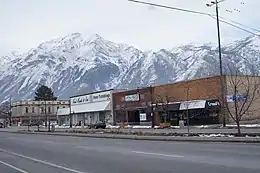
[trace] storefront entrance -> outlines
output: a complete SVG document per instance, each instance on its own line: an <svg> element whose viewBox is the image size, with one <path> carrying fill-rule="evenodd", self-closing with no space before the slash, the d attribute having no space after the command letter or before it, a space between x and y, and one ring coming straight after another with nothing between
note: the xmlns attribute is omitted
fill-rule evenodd
<svg viewBox="0 0 260 173"><path fill-rule="evenodd" d="M140 115L139 110L135 110L131 111L127 111L128 119L128 124L131 125L140 125Z"/></svg>

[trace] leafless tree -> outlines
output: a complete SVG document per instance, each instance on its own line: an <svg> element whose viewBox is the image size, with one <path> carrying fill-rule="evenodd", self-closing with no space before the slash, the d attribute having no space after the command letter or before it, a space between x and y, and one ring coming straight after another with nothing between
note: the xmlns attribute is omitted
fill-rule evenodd
<svg viewBox="0 0 260 173"><path fill-rule="evenodd" d="M158 94L156 98L156 107L157 107L161 106L162 108L164 119L164 121L165 123L168 117L168 108L169 104L172 99L173 98L169 96L167 92L163 93L165 94Z"/></svg>
<svg viewBox="0 0 260 173"><path fill-rule="evenodd" d="M240 75L238 70L236 69L232 74L232 75L227 76L227 82L226 84L229 91L229 95L227 95L227 101L225 101L225 108L228 114L236 124L237 126L237 131L239 137L241 135L240 122L243 116L248 113L249 109L251 112L253 108L252 106L257 101L255 100L260 98L259 92L260 86L260 77L258 76L242 76Z"/></svg>

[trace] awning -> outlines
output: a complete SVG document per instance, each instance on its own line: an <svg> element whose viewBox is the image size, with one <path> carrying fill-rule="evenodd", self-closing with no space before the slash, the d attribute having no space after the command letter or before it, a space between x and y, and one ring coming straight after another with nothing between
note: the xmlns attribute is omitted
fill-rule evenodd
<svg viewBox="0 0 260 173"><path fill-rule="evenodd" d="M61 108L57 110L57 114L58 116L65 115L69 115L69 108Z"/></svg>
<svg viewBox="0 0 260 173"><path fill-rule="evenodd" d="M71 109L71 113L79 113L90 112L107 111L111 110L111 106L110 101L106 101L102 102L98 102L85 104L72 106Z"/></svg>
<svg viewBox="0 0 260 173"><path fill-rule="evenodd" d="M163 112L167 110L168 111L175 111L179 110L180 104L181 103L174 103L170 104L167 105L167 104L162 105L158 105L154 107L155 109L155 111Z"/></svg>
<svg viewBox="0 0 260 173"><path fill-rule="evenodd" d="M179 111L180 110L195 109L201 109L205 108L206 100L193 100L191 101L187 101L181 102L180 107Z"/></svg>

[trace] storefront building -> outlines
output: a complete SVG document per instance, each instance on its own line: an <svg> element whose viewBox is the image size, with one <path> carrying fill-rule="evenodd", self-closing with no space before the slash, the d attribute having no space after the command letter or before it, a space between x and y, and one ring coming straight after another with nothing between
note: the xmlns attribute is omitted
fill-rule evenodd
<svg viewBox="0 0 260 173"><path fill-rule="evenodd" d="M38 122L42 123L50 121L57 121L57 111L62 108L69 108L69 100L54 100L38 101L28 100L24 100L22 101L17 101L12 103L11 106L11 110L12 114L11 115L12 123L15 124L27 125L31 123L35 123Z"/></svg>
<svg viewBox="0 0 260 173"><path fill-rule="evenodd" d="M113 105L115 121L117 124L126 123L130 125L159 125L162 123L171 123L171 125L178 125L180 120L184 120L186 124L189 116L189 124L211 124L219 122L220 102L218 98L220 97L219 77L212 77L210 78L206 78L170 84L125 91L121 92L113 93Z"/></svg>
<svg viewBox="0 0 260 173"><path fill-rule="evenodd" d="M59 126L63 125L67 126L70 125L70 109L69 107L67 108L59 108L57 111L57 115L58 125L61 125Z"/></svg>
<svg viewBox="0 0 260 173"><path fill-rule="evenodd" d="M189 123L191 125L208 124L212 124L219 123L220 119L219 115L220 109L220 100L219 102L220 94L220 77L210 77L208 78L204 78L186 81L178 82L170 84L162 85L153 87L153 100L155 120L155 124L159 124L164 122L168 122L172 125L178 125L180 120L184 120L185 124Z"/></svg>
<svg viewBox="0 0 260 173"><path fill-rule="evenodd" d="M148 88L143 88L125 91L117 92L113 93L113 101L114 117L114 121L116 125L124 123L131 125L151 125L152 121L151 107L148 105L151 105L151 101L152 97L151 92L152 88L150 87L146 87Z"/></svg>
<svg viewBox="0 0 260 173"><path fill-rule="evenodd" d="M85 125L94 124L101 121L101 122L105 122L111 124L113 124L113 119L112 98L112 93L116 90L110 89L112 90L109 90L94 92L83 95L74 96L70 98L71 105L70 112L72 115L72 124L75 125L82 125L82 123Z"/></svg>

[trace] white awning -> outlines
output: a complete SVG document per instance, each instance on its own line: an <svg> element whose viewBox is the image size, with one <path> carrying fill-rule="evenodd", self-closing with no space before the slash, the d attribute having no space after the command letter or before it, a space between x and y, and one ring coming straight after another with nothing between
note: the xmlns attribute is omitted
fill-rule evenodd
<svg viewBox="0 0 260 173"><path fill-rule="evenodd" d="M85 104L72 106L71 109L71 113L76 113L93 112L104 111L108 110L107 111L111 110L111 106L110 101L105 101L101 102L98 102Z"/></svg>
<svg viewBox="0 0 260 173"><path fill-rule="evenodd" d="M205 108L206 100L193 100L191 101L187 101L181 102L179 110L195 109L200 109Z"/></svg>
<svg viewBox="0 0 260 173"><path fill-rule="evenodd" d="M57 115L69 115L69 108L61 108L57 110Z"/></svg>

